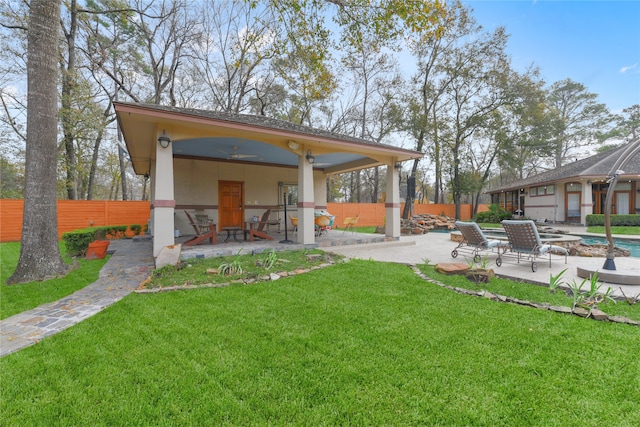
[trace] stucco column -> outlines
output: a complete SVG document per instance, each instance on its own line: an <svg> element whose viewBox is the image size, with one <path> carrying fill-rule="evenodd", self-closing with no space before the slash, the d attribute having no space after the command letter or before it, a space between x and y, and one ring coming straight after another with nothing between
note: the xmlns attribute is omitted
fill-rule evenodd
<svg viewBox="0 0 640 427"><path fill-rule="evenodd" d="M317 170L313 172L314 178L314 201L316 209L326 209L327 203L327 185L326 183L327 175L322 172Z"/></svg>
<svg viewBox="0 0 640 427"><path fill-rule="evenodd" d="M587 182L583 184L582 192L581 215L581 224L586 226L587 224L586 216L593 213L593 205L592 184L591 182Z"/></svg>
<svg viewBox="0 0 640 427"><path fill-rule="evenodd" d="M395 164L388 164L387 166L385 211L386 215L385 234L387 237L398 238L400 237L401 215L400 210L399 181L399 173L395 168Z"/></svg>
<svg viewBox="0 0 640 427"><path fill-rule="evenodd" d="M314 216L315 204L313 167L306 158L306 154L299 157L298 170L298 222L298 243L307 244L315 244L314 221ZM302 153L306 153L305 148Z"/></svg>
<svg viewBox="0 0 640 427"><path fill-rule="evenodd" d="M166 148L162 148L160 144L156 141L156 152L155 169L153 175L155 178L155 183L153 189L153 209L152 213L153 231L153 254L156 258L162 248L174 244L174 211L175 205L172 143Z"/></svg>

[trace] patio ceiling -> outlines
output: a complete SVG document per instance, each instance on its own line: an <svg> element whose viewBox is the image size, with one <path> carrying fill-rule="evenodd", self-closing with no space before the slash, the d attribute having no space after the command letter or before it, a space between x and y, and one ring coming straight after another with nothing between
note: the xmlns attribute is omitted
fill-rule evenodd
<svg viewBox="0 0 640 427"><path fill-rule="evenodd" d="M267 165L281 167L297 167L299 157L311 152L315 158L314 168L323 170L326 174L336 174L396 162L400 162L423 157L422 153L332 133L321 130L260 116L243 115L152 105L124 103L116 102L114 106L127 149L136 173L141 175L148 174L155 156L158 133L164 130L171 139L171 148L175 158L190 158L221 162Z"/></svg>

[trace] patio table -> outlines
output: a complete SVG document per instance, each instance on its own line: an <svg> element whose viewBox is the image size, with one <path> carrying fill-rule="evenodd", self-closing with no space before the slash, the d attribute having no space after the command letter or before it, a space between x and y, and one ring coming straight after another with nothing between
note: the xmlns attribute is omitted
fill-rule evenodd
<svg viewBox="0 0 640 427"><path fill-rule="evenodd" d="M227 232L227 235L224 241L226 243L233 235L234 241L239 242L237 238L237 232L244 229L241 227L234 226L230 226L228 227L223 227L222 229Z"/></svg>

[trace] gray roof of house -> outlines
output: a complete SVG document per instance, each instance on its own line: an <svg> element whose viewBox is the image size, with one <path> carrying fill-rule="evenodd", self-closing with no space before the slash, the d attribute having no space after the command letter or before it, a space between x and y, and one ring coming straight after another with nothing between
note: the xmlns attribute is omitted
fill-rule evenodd
<svg viewBox="0 0 640 427"><path fill-rule="evenodd" d="M540 184L546 184L573 179L588 178L593 179L607 177L611 169L629 144L624 144L620 146L578 161L567 164L556 169L541 173L525 179L507 184L487 191L489 193L493 193L524 188ZM628 161L623 170L625 177L640 177L640 151Z"/></svg>
<svg viewBox="0 0 640 427"><path fill-rule="evenodd" d="M329 131L269 117L264 116L208 110L180 107L176 107L152 104L134 103L129 103L129 105L134 105L157 110L161 110L178 114L183 114L243 124L245 125L262 127L320 137L368 145L393 148L393 149L416 153L415 150L394 146L369 140L336 133ZM128 103L121 102L121 104L128 104Z"/></svg>

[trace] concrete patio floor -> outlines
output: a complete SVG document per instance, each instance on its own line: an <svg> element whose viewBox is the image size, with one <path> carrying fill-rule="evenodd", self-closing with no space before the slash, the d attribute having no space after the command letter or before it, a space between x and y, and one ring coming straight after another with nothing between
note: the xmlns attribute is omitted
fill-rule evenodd
<svg viewBox="0 0 640 427"><path fill-rule="evenodd" d="M333 229L322 235L315 238L315 244L303 245L296 242L297 233L274 232L270 234L275 240L266 240L256 239L252 242L248 240L244 240L240 234L237 237L237 241L232 237L225 243L225 233L218 234L216 245L204 243L194 246L182 246L182 259L195 258L204 258L236 255L240 250L240 254L250 254L266 252L273 250L278 251L318 248L325 249L345 246L382 243L392 243L398 240L379 234L345 232L341 229ZM181 243L187 240L190 236L184 236L176 239L176 243ZM290 243L282 243L287 237Z"/></svg>

